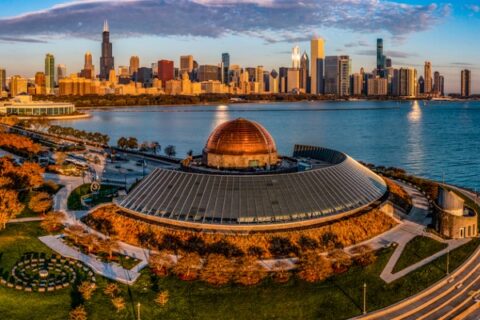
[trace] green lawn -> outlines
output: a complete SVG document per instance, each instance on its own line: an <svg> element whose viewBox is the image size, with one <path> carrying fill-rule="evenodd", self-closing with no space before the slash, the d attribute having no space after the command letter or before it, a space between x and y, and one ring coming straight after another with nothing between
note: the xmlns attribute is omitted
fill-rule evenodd
<svg viewBox="0 0 480 320"><path fill-rule="evenodd" d="M91 193L90 188L90 184L88 183L80 186L73 190L69 196L67 201L68 209L71 210L81 210L85 209L81 203L81 197ZM118 189L117 187L108 185L101 185L101 188L97 197L93 200L92 205L96 205L101 203L110 202L111 198L105 196L105 194L108 194Z"/></svg>
<svg viewBox="0 0 480 320"><path fill-rule="evenodd" d="M411 240L406 244L405 248L395 266L392 273L395 273L404 269L446 248L448 244L439 242L431 238L422 236L417 236Z"/></svg>
<svg viewBox="0 0 480 320"><path fill-rule="evenodd" d="M364 281L368 284L368 307L372 310L389 305L421 290L437 281L445 275L446 260L444 256L430 264L393 283L387 285L378 277L394 249L386 249L380 252L376 263L363 269L356 266L346 273L317 284L310 284L294 279L285 284L276 284L269 280L264 281L261 285L250 288L231 286L215 288L200 282L184 282L172 277L158 279L145 270L139 280L131 287L121 285L122 295L127 302L127 308L117 314L109 299L102 293L107 281L98 277L98 288L91 301L86 302L89 318L98 320L111 319L134 319L134 307L139 301L142 306L142 319L315 319L342 319L361 314L362 288ZM70 288L54 293L24 293L11 289L0 287L0 319L30 320L35 319L66 320L72 301L78 301ZM0 267L10 268L23 253L28 251L51 252L35 238L42 234L36 222L35 223L9 224L6 230L0 231L0 252L4 253L0 261ZM480 243L480 240L474 240L450 253L450 265L452 270L468 257ZM157 306L154 301L158 290L169 290L170 298L166 307Z"/></svg>

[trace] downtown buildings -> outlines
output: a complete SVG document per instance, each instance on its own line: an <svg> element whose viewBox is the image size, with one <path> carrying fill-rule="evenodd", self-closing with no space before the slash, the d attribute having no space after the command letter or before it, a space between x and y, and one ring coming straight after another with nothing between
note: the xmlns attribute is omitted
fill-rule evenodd
<svg viewBox="0 0 480 320"><path fill-rule="evenodd" d="M291 48L291 66L266 71L263 66L245 67L232 63L230 53L226 52L222 53L216 64L199 64L190 53L179 57L178 65L172 60L162 59L142 67L139 56L131 56L129 64L115 68L113 47L110 41L110 30L107 20L103 26L99 72L97 74L90 51L85 53L83 68L77 73L67 74L66 65L58 65L55 79L54 56L48 53L45 59L45 71L36 75L34 83L27 82L27 94L58 94L63 95L104 94L176 94L193 95L205 93L212 93L242 95L247 94L302 94L325 95L329 98L362 97L381 97L390 96L404 98L428 98L444 96L445 79L437 70L433 73L431 61L425 62L423 75L418 77L417 70L408 67L395 68L390 57L385 54L383 39L377 39L376 48L375 67L369 72L363 68L358 72L352 72L352 61L349 55L326 55L325 40L316 36L310 40L310 56L298 46ZM465 84L466 92L470 95L470 85ZM0 79L5 90L7 81ZM13 93L19 90L9 90Z"/></svg>

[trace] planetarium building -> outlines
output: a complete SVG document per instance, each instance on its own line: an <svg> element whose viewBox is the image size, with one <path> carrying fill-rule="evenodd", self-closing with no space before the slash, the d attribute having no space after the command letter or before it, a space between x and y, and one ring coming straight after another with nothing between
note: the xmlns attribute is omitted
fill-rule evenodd
<svg viewBox="0 0 480 320"><path fill-rule="evenodd" d="M293 229L312 226L360 213L381 205L387 195L387 186L382 178L342 152L314 146L295 145L292 156L280 156L277 152L275 141L266 129L256 122L240 118L220 124L211 134L201 155L186 159L175 169L157 169L139 183L135 189L117 203L127 214L146 220L175 227L219 231L252 231Z"/></svg>

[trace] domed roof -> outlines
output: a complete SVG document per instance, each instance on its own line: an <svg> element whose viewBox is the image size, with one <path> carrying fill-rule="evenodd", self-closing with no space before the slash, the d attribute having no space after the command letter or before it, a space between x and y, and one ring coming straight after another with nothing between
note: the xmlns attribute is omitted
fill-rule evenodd
<svg viewBox="0 0 480 320"><path fill-rule="evenodd" d="M245 155L268 154L276 153L277 152L275 143L272 137L266 129L257 122L241 118L239 118L221 124L212 132L205 146L204 152L225 155Z"/></svg>

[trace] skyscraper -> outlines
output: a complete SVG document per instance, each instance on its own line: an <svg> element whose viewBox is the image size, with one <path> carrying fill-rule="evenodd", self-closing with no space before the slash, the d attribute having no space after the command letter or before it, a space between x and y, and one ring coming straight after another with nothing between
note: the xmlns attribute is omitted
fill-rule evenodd
<svg viewBox="0 0 480 320"><path fill-rule="evenodd" d="M378 37L377 42L376 52L377 54L376 58L377 70L377 75L381 77L384 77L384 73L385 67L386 58L384 54L383 39Z"/></svg>
<svg viewBox="0 0 480 320"><path fill-rule="evenodd" d="M109 75L111 70L114 69L114 59L112 51L112 44L110 41L110 35L108 22L109 21L105 20L103 29L102 38L102 49L101 47L102 54L100 58L100 78L103 80L109 80Z"/></svg>
<svg viewBox="0 0 480 320"><path fill-rule="evenodd" d="M64 64L61 64L57 65L57 83L59 83L59 81L63 79L67 76L67 72L66 67Z"/></svg>
<svg viewBox="0 0 480 320"><path fill-rule="evenodd" d="M186 72L190 75L192 73L193 69L193 56L191 55L180 56L180 72L181 76L184 72Z"/></svg>
<svg viewBox="0 0 480 320"><path fill-rule="evenodd" d="M433 84L433 88L432 92L436 95L440 95L441 91L440 89L441 87L441 76L439 72L437 70L435 73L434 71Z"/></svg>
<svg viewBox="0 0 480 320"><path fill-rule="evenodd" d="M162 81L162 87L165 88L166 82L173 79L174 77L174 62L169 60L161 60L159 61L158 62L158 74L157 72L158 79Z"/></svg>
<svg viewBox="0 0 480 320"><path fill-rule="evenodd" d="M471 71L467 69L465 69L461 71L461 96L464 97L469 97L471 94Z"/></svg>
<svg viewBox="0 0 480 320"><path fill-rule="evenodd" d="M323 79L324 69L325 52L324 49L324 39L315 37L311 41L311 57L310 55L311 63L311 78L310 85L312 94L323 94L324 90L324 77Z"/></svg>
<svg viewBox="0 0 480 320"><path fill-rule="evenodd" d="M81 76L87 79L94 79L95 77L95 73L93 63L92 55L90 52L86 52L84 58L84 67L81 72Z"/></svg>
<svg viewBox="0 0 480 320"><path fill-rule="evenodd" d="M294 46L292 49L292 53L291 57L292 61L292 68L295 69L300 69L301 55L299 46Z"/></svg>
<svg viewBox="0 0 480 320"><path fill-rule="evenodd" d="M340 58L337 56L326 56L325 59L325 77L324 81L325 81L324 93L328 94L339 95L339 72Z"/></svg>
<svg viewBox="0 0 480 320"><path fill-rule="evenodd" d="M309 84L309 58L306 52L304 52L301 58L300 65L300 90L304 93L308 92L310 91Z"/></svg>
<svg viewBox="0 0 480 320"><path fill-rule="evenodd" d="M263 93L264 91L264 86L263 77L264 67L262 66L257 66L257 67L255 70L255 79L259 84L259 93Z"/></svg>
<svg viewBox="0 0 480 320"><path fill-rule="evenodd" d="M140 61L138 56L132 56L130 57L129 72L130 76L133 76L135 72L137 72L139 68Z"/></svg>
<svg viewBox="0 0 480 320"><path fill-rule="evenodd" d="M339 83L338 88L339 86L339 90L338 94L341 96L348 96L350 93L350 82L351 64L351 60L348 56L344 55L339 57L339 80L338 78Z"/></svg>
<svg viewBox="0 0 480 320"><path fill-rule="evenodd" d="M45 58L45 78L46 94L53 94L55 85L55 62L54 57L52 54L48 53Z"/></svg>
<svg viewBox="0 0 480 320"><path fill-rule="evenodd" d="M432 73L431 62L427 61L425 61L424 70L424 93L427 94L431 94L432 92L433 87L432 82Z"/></svg>
<svg viewBox="0 0 480 320"><path fill-rule="evenodd" d="M36 72L35 77L35 94L42 94L42 95L46 93L46 80L45 73L43 72Z"/></svg>
<svg viewBox="0 0 480 320"><path fill-rule="evenodd" d="M222 53L222 77L223 83L228 84L230 83L229 75L230 63L230 57L229 53Z"/></svg>
<svg viewBox="0 0 480 320"><path fill-rule="evenodd" d="M0 69L0 97L2 92L2 91L6 91L6 70L4 69Z"/></svg>
<svg viewBox="0 0 480 320"><path fill-rule="evenodd" d="M413 68L402 68L394 70L393 85L393 94L399 96L412 97L416 97L418 83L417 82L417 70Z"/></svg>

